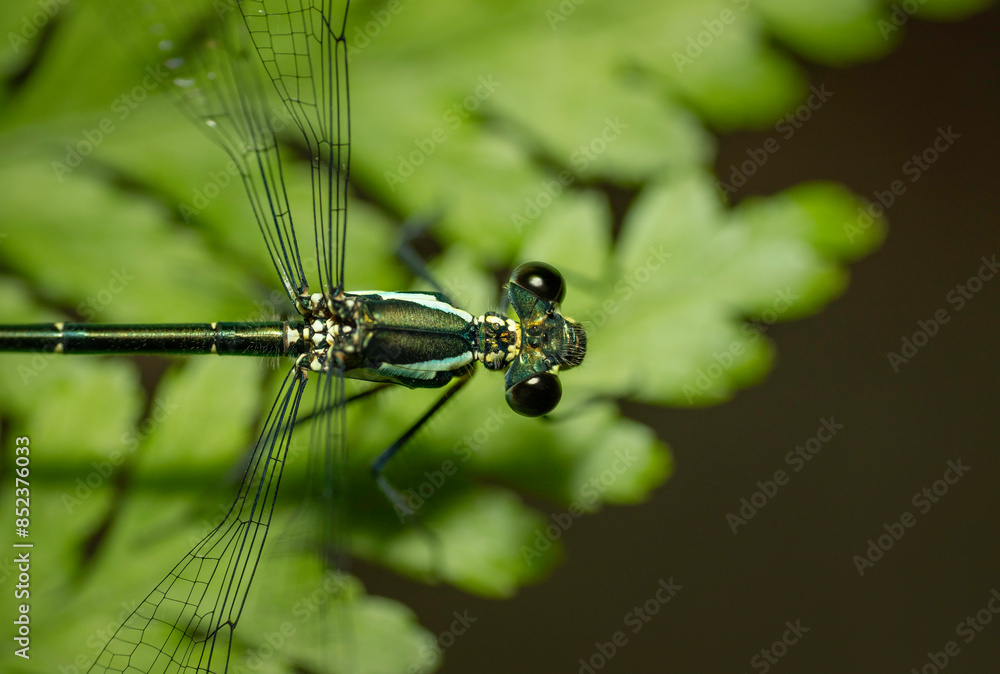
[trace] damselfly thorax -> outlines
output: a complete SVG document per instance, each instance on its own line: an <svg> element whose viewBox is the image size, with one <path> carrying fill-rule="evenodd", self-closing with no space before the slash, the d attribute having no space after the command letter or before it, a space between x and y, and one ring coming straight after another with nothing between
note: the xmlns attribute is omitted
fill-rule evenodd
<svg viewBox="0 0 1000 674"><path fill-rule="evenodd" d="M445 385L456 376L467 373L478 362L491 370L506 370L507 401L514 410L529 417L549 413L558 403L562 392L556 376L560 368L567 369L582 363L586 348L586 335L581 325L559 313L558 305L563 295L563 282L557 271L542 263L527 263L513 271L507 295L522 323L494 311L477 316L452 305L441 293L362 291L332 295L319 293L300 295L297 307L305 322L284 325L283 351L287 355L297 355L297 365L304 374L335 370L350 378L393 383L415 388L437 388Z"/></svg>

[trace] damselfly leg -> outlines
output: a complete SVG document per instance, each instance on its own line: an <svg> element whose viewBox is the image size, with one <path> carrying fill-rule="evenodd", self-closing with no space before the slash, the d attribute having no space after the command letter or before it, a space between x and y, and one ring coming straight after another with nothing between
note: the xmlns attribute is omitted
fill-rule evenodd
<svg viewBox="0 0 1000 674"><path fill-rule="evenodd" d="M456 379L446 391L422 417L417 421L389 447L381 453L371 464L371 474L382 492L390 502L402 521L416 516L416 512L407 502L400 492L393 487L382 473L389 463L405 446L418 431L470 380L474 370L470 369Z"/></svg>

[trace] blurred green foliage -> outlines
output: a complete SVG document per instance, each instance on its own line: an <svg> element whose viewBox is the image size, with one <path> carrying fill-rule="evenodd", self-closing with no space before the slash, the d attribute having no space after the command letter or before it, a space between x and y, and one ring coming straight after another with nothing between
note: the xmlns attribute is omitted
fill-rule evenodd
<svg viewBox="0 0 1000 674"><path fill-rule="evenodd" d="M421 288L392 257L399 218L439 216L431 233L445 248L430 265L457 303L476 313L491 308L497 296L494 273L528 259L544 259L564 271L570 287L563 308L587 326L590 342L585 364L562 377L566 394L560 412L549 422L516 418L503 401L501 378L480 373L389 471L400 489L428 490L422 518L438 535L444 556L437 561L419 529L402 527L368 480L367 463L431 404L437 392L392 391L354 407L350 413L351 547L355 554L419 578L433 574L470 592L501 598L543 577L562 554L548 518L521 500L521 493L573 514L644 500L671 472L670 455L649 429L618 414L616 399L685 406L717 403L767 374L774 348L749 319L767 324L813 314L846 288L846 263L874 250L884 235L883 223L858 224L862 202L837 185L807 182L770 197L728 206L710 167L715 153L711 131L768 126L803 103L809 85L787 51L839 66L884 55L899 39L914 5L919 19L963 18L987 2L938 0L893 4L868 0L732 0L493 2L354 2L350 25L353 131L352 181L365 198L352 202L347 278L353 288ZM159 85L143 88L144 66L121 49L104 3L10 1L0 24L0 256L3 323L85 319L101 322L188 322L273 318L288 313L239 184L225 172L225 156L171 106ZM4 355L0 404L6 440L28 434L32 449L33 625L37 648L30 663L1 656L5 671L86 667L131 605L205 532L227 497L232 468L252 439L276 387L271 367L235 359L178 360L151 382L132 359ZM392 672L434 669L438 651L406 607L364 593L350 581L357 611L352 621L359 671ZM288 584L258 581L261 610L248 610L241 628L250 656L269 627L269 605L311 592L302 576L285 572ZM287 170L290 196L299 214L309 214L308 169L295 162ZM286 658L309 662L312 622L263 671L286 671ZM294 513L307 460L290 464L278 518ZM605 184L637 192L616 234ZM449 461L458 468L439 488L432 477ZM310 432L302 430L292 451L304 457ZM86 546L111 522L95 553Z"/></svg>

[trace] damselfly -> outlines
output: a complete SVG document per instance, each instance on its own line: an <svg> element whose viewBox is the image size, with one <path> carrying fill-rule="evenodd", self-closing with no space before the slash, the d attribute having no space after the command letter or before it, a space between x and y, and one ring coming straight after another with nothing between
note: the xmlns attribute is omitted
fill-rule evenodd
<svg viewBox="0 0 1000 674"><path fill-rule="evenodd" d="M319 469L313 477L317 500L329 504L340 489L338 472L348 447L344 431L345 377L421 388L449 387L435 404L372 463L372 476L400 512L410 508L382 474L383 468L425 422L468 381L477 362L505 374L506 401L515 412L533 417L549 413L562 396L557 373L581 363L587 339L581 326L558 312L565 293L562 277L544 262L521 265L511 273L507 297L520 322L499 311L474 315L454 306L442 292L346 291L345 280L350 144L349 94L345 32L349 1L241 0L235 4L126 3L157 46L178 106L224 149L237 167L273 265L299 319L281 321L154 325L99 325L66 322L0 327L0 350L77 354L209 354L288 358L292 362L251 454L236 497L222 521L180 561L126 619L99 655L90 672L228 671L236 629L258 567L306 385L317 382L312 441ZM312 213L293 211L286 188L278 140L272 125L261 67L274 86L311 161ZM322 541L332 539L343 513L324 519ZM306 277L314 265L317 277Z"/></svg>

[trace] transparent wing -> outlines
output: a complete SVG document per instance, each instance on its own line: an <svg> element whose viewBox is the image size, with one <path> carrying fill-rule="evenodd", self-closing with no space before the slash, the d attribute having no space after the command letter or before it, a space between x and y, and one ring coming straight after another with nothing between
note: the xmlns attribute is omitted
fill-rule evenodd
<svg viewBox="0 0 1000 674"><path fill-rule="evenodd" d="M306 379L294 367L286 376L266 420L241 483L238 494L223 521L178 563L122 624L88 671L92 673L149 674L225 673L228 669L235 630L245 604L248 591L258 566L270 523Z"/></svg>
<svg viewBox="0 0 1000 674"><path fill-rule="evenodd" d="M319 541L316 547L323 560L325 568L334 567L342 571L347 569L349 553L347 531L347 453L345 431L346 421L345 384L343 372L333 370L323 376L317 389L311 446L320 450L312 454L309 470L311 499L316 505L315 511L319 516Z"/></svg>
<svg viewBox="0 0 1000 674"><path fill-rule="evenodd" d="M332 572L344 573L349 570L349 547L347 499L347 471L345 434L346 416L345 381L342 372L332 370L321 375L317 387L310 442L311 451L308 469L308 492L305 507L299 511L306 527L305 549L306 555L317 555L319 563L312 567L317 573L307 580L307 586L320 587L324 578ZM310 671L359 671L354 656L355 637L349 609L339 601L323 604L321 639L303 652L296 654L296 661L312 664Z"/></svg>
<svg viewBox="0 0 1000 674"><path fill-rule="evenodd" d="M342 290L347 210L347 187L349 180L350 138L349 93L345 31L349 0L241 0L239 4L252 40L271 79L306 142L312 169L313 218L321 273L325 290Z"/></svg>
<svg viewBox="0 0 1000 674"><path fill-rule="evenodd" d="M342 284L350 137L349 130L346 47L343 37L348 2L296 2L265 0L226 2L202 0L119 0L116 11L126 19L124 38L142 58L157 61L171 94L180 109L229 155L239 172L273 264L292 301L309 286L300 249L314 248L322 288L325 292ZM313 201L312 229L303 241L290 206L276 133L289 126L297 128L310 157ZM283 101L270 105L268 92L275 89Z"/></svg>
<svg viewBox="0 0 1000 674"><path fill-rule="evenodd" d="M313 218L317 260L323 291L337 294L343 290L350 150L350 111L345 31L349 0L241 0L239 5L252 41L268 74L306 144L311 168ZM321 569L346 569L349 555L347 539L345 408L344 376L342 371L334 370L319 376L312 425L307 505L299 514L307 532L306 546L320 555ZM317 664L327 663L337 656L321 645ZM349 631L348 621L339 621L337 628ZM331 641L350 643L349 636Z"/></svg>
<svg viewBox="0 0 1000 674"><path fill-rule="evenodd" d="M309 288L300 251L313 243L323 291L342 290L347 187L350 146L344 25L348 3L242 0L238 3L191 0L118 1L116 11L128 18L128 26L142 26L141 32L123 36L140 55L152 45L178 107L230 156L240 174L276 271L292 301ZM180 561L126 620L100 654L89 672L150 673L229 672L236 629L261 558L306 379L293 368L284 381L253 451L236 498L223 522ZM337 561L329 552L346 548L333 539L347 531L330 513L345 514L332 506L341 502L346 448L343 433L343 376L339 371L320 376L313 422L311 461L310 512L318 516L324 563L331 565ZM286 190L276 132L290 123L299 130L312 162L313 229L303 240L296 229ZM270 107L268 76L284 104Z"/></svg>

